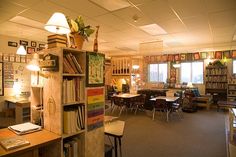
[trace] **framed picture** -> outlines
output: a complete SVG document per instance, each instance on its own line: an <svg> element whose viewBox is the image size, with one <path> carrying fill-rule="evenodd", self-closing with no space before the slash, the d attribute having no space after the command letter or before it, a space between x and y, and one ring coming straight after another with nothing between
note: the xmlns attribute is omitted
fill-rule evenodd
<svg viewBox="0 0 236 157"><path fill-rule="evenodd" d="M45 44L39 44L39 48L45 49L43 48L45 48Z"/></svg>
<svg viewBox="0 0 236 157"><path fill-rule="evenodd" d="M8 46L15 47L19 46L18 45L18 43L16 42L8 41Z"/></svg>
<svg viewBox="0 0 236 157"><path fill-rule="evenodd" d="M20 57L20 62L22 63L26 63L26 57L22 55Z"/></svg>
<svg viewBox="0 0 236 157"><path fill-rule="evenodd" d="M3 64L4 63L0 62L0 96L3 96L4 94L4 75L3 68Z"/></svg>
<svg viewBox="0 0 236 157"><path fill-rule="evenodd" d="M186 56L186 61L192 61L192 53L187 53Z"/></svg>
<svg viewBox="0 0 236 157"><path fill-rule="evenodd" d="M186 54L180 54L180 59L181 61L185 61L186 59Z"/></svg>
<svg viewBox="0 0 236 157"><path fill-rule="evenodd" d="M215 59L222 59L222 52L220 51L216 51L215 54Z"/></svg>
<svg viewBox="0 0 236 157"><path fill-rule="evenodd" d="M232 58L236 58L236 50L233 50L232 53Z"/></svg>
<svg viewBox="0 0 236 157"><path fill-rule="evenodd" d="M180 58L179 54L175 54L174 56L174 60L177 61L181 60L180 59Z"/></svg>
<svg viewBox="0 0 236 157"><path fill-rule="evenodd" d="M231 52L229 51L224 51L223 54L223 58L231 58Z"/></svg>
<svg viewBox="0 0 236 157"><path fill-rule="evenodd" d="M28 46L28 41L22 40L20 40L20 45Z"/></svg>
<svg viewBox="0 0 236 157"><path fill-rule="evenodd" d="M174 57L174 55L170 54L168 54L168 61L173 61Z"/></svg>
<svg viewBox="0 0 236 157"><path fill-rule="evenodd" d="M16 55L15 58L15 62L21 63L19 62L21 62L20 58L21 60L20 55Z"/></svg>
<svg viewBox="0 0 236 157"><path fill-rule="evenodd" d="M11 62L15 62L15 56L14 55L10 55L9 58L10 63Z"/></svg>
<svg viewBox="0 0 236 157"><path fill-rule="evenodd" d="M27 47L27 54L31 54L35 52L35 48L33 47Z"/></svg>
<svg viewBox="0 0 236 157"><path fill-rule="evenodd" d="M9 62L9 55L8 54L4 54L3 57L3 61L5 62Z"/></svg>
<svg viewBox="0 0 236 157"><path fill-rule="evenodd" d="M100 53L91 52L87 52L86 54L87 66L86 71L87 69L86 78L86 86L89 87L94 87L103 86L105 81L104 74L104 67L105 55Z"/></svg>
<svg viewBox="0 0 236 157"><path fill-rule="evenodd" d="M201 59L207 59L207 52L201 52L200 55Z"/></svg>
<svg viewBox="0 0 236 157"><path fill-rule="evenodd" d="M163 62L167 62L168 57L167 59L168 56L166 55L162 55L161 58L162 63Z"/></svg>
<svg viewBox="0 0 236 157"><path fill-rule="evenodd" d="M157 55L159 56L156 56L156 60L157 62L161 62L161 55Z"/></svg>
<svg viewBox="0 0 236 157"><path fill-rule="evenodd" d="M200 59L200 55L199 52L195 52L197 53L193 53L193 59L195 60L199 60Z"/></svg>
<svg viewBox="0 0 236 157"><path fill-rule="evenodd" d="M36 47L37 45L37 43L35 41L31 41L31 47Z"/></svg>

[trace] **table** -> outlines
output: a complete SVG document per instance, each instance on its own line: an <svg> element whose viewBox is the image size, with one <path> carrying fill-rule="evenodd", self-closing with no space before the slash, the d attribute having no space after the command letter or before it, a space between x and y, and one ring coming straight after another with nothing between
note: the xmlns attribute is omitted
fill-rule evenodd
<svg viewBox="0 0 236 157"><path fill-rule="evenodd" d="M167 123L169 120L169 115L171 111L171 108L172 103L178 100L179 98L180 97L176 97L164 96L159 96L157 97L149 99L152 101L156 101L158 99L163 99L167 102L169 103L167 104L171 104L171 105L168 105L167 112L166 111L167 115Z"/></svg>
<svg viewBox="0 0 236 157"><path fill-rule="evenodd" d="M115 157L118 157L118 153L117 150L118 146L117 145L117 141L119 142L120 156L122 157L121 143L121 139L123 136L124 131L125 123L124 121L117 120L110 122L106 122L105 124L105 128L104 132L106 136L107 135L110 136L114 138L114 143Z"/></svg>
<svg viewBox="0 0 236 157"><path fill-rule="evenodd" d="M39 148L48 147L48 149L46 150L50 151L51 154L49 155L54 156L60 156L60 145L61 137L58 135L53 133L46 130L43 130L24 135L21 135L21 136L30 142L30 145L25 146L11 150L6 151L3 147L0 146L0 156L3 157L11 157L15 156L20 157L38 157L39 153ZM17 135L8 129L6 128L2 129L0 129L0 139L3 138L5 138L19 136L19 135ZM55 151L55 149L58 149L58 151Z"/></svg>
<svg viewBox="0 0 236 157"><path fill-rule="evenodd" d="M15 116L16 124L22 123L26 121L24 120L30 121L30 101L25 97L18 97L20 98L14 97L8 97L5 99L5 103L6 101L9 109L9 103L11 103L15 104Z"/></svg>
<svg viewBox="0 0 236 157"><path fill-rule="evenodd" d="M123 93L118 95L113 95L111 98L113 99L115 97L122 98L128 105L130 100L130 99L140 96L140 94L133 94L127 93ZM111 105L112 107L113 100L111 101Z"/></svg>
<svg viewBox="0 0 236 157"><path fill-rule="evenodd" d="M218 101L217 104L217 110L218 112L221 107L224 108L231 108L236 107L236 101Z"/></svg>

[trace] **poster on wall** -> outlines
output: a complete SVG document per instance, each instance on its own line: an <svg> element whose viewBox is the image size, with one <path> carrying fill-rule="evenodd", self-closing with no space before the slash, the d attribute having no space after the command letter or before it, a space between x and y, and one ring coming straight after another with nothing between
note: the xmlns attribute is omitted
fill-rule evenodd
<svg viewBox="0 0 236 157"><path fill-rule="evenodd" d="M103 86L104 84L105 79L104 78L104 67L105 55L100 53L90 52L85 53L87 54L86 58L87 62L87 76L86 83L87 87L94 87Z"/></svg>
<svg viewBox="0 0 236 157"><path fill-rule="evenodd" d="M11 62L5 62L4 65L4 88L13 88L14 78L14 74L13 63Z"/></svg>
<svg viewBox="0 0 236 157"><path fill-rule="evenodd" d="M103 87L101 88L93 88L87 89L87 127L88 131L90 131L103 126L104 116L104 110L105 100L104 93L104 89Z"/></svg>

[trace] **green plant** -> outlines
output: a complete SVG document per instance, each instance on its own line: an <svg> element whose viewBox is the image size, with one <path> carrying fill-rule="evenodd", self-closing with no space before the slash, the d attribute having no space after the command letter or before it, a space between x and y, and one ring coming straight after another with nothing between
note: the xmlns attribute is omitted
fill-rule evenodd
<svg viewBox="0 0 236 157"><path fill-rule="evenodd" d="M80 35L86 40L88 41L88 37L93 33L94 33L94 29L91 29L93 28L89 25L85 25L84 22L84 21L81 16L78 16L75 20L71 19L70 20L67 16L67 21L70 27L72 35L73 34L78 33Z"/></svg>

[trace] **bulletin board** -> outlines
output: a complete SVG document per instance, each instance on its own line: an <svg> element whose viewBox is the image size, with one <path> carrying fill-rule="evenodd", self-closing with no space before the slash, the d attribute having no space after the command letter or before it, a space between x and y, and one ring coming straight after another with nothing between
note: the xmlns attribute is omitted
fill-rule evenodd
<svg viewBox="0 0 236 157"><path fill-rule="evenodd" d="M4 88L13 88L14 81L19 82L19 83L21 86L21 92L26 92L30 91L30 71L26 69L26 63L7 62L4 62Z"/></svg>

